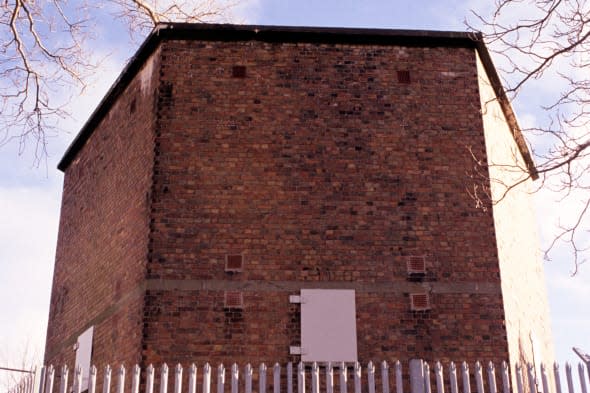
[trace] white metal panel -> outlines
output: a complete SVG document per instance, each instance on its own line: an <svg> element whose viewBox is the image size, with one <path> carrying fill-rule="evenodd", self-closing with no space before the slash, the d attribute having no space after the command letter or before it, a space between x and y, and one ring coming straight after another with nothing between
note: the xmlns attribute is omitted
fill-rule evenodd
<svg viewBox="0 0 590 393"><path fill-rule="evenodd" d="M81 390L82 392L88 390L89 382L89 373L91 365L92 346L93 336L93 331L94 327L92 326L88 329L78 337L76 348L75 369L82 368L82 377Z"/></svg>
<svg viewBox="0 0 590 393"><path fill-rule="evenodd" d="M349 362L357 362L357 346L356 323L355 290L301 289L301 329L302 361L307 362L338 362L342 361Z"/></svg>

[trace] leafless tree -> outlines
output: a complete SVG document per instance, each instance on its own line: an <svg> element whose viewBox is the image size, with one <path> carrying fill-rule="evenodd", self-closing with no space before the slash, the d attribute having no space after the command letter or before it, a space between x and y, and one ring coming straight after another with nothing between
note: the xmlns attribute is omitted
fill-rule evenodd
<svg viewBox="0 0 590 393"><path fill-rule="evenodd" d="M118 29L123 24L134 37L143 37L159 22L179 21L184 22L198 22L219 20L233 4L223 0L176 1L172 0L83 0L72 2L61 0L0 0L0 145L16 140L20 143L20 151L33 148L37 161L45 156L48 139L58 131L57 120L68 115L66 108L68 97L63 98L65 91L73 91L72 97L84 90L88 76L96 69L100 60L93 56L86 42L102 38L94 36L95 26L108 20L108 29Z"/></svg>
<svg viewBox="0 0 590 393"><path fill-rule="evenodd" d="M537 100L536 94L546 99L539 100L540 112L546 115L545 119L524 130L532 146L539 176L538 186L555 192L560 196L562 206L577 207L574 217L561 217L556 234L544 253L547 259L556 248L566 244L572 251L575 272L588 257L589 248L588 237L590 226L590 2L583 0L496 0L493 12L488 16L476 12L468 25L483 31L488 46L494 52L510 98ZM514 184L505 184L507 192Z"/></svg>

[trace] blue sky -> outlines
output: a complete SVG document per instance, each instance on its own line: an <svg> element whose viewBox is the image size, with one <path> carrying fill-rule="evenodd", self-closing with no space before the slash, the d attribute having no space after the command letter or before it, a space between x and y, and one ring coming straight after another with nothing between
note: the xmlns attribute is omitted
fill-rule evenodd
<svg viewBox="0 0 590 393"><path fill-rule="evenodd" d="M19 153L19 146L14 143L0 147L0 364L16 365L20 359L13 354L21 352L27 347L41 358L46 326L60 207L62 175L55 167L63 153L84 122L121 70L126 59L132 55L135 48L127 42L125 34L113 34L112 26L101 24L96 31L97 39L92 49L97 56L107 56L87 92L70 106L73 119L65 119L59 126L65 131L50 140L47 160L37 167L33 164L32 149L27 148L24 153ZM329 0L243 0L234 12L233 21L254 24L359 27L446 30L466 30L464 19L469 16L469 10L489 11L489 1L466 0L441 1ZM571 259L567 251L558 250L551 262L545 262L547 280L552 317L556 356L559 361L577 360L570 348L575 345L590 351L590 290L590 265L584 266L576 277L570 277ZM546 244L552 233L551 224L557 213L568 209L553 202L554 196L543 192L536 196L539 215L539 231L542 243ZM523 125L538 124L543 116L530 100L523 99L513 102L518 116ZM538 92L533 87L523 97L536 97Z"/></svg>

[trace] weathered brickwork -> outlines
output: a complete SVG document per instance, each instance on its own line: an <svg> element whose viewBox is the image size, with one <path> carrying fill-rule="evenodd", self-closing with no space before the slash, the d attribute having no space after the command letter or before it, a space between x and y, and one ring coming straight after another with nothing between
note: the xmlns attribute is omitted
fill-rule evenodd
<svg viewBox="0 0 590 393"><path fill-rule="evenodd" d="M72 349L78 335L95 324L93 359L97 365L121 361L139 361L141 352L143 293L136 288L144 282L146 265L149 228L149 200L153 163L154 141L154 93L158 57L156 53L146 64L89 138L65 173L60 225L54 274L45 357L46 362L73 364L75 353Z"/></svg>
<svg viewBox="0 0 590 393"><path fill-rule="evenodd" d="M467 146L485 160L474 50L464 49L268 43L250 42L208 43L173 40L162 45L162 81L169 89L161 107L153 206L152 260L148 268L148 278L218 280L252 283L253 288L245 291L244 309L229 329L221 290L212 299L195 294L194 308L174 304L175 295L169 295L166 314L149 314L146 325L158 324L164 328L156 333L146 329L147 360L160 359L156 353L182 357L184 342L206 350L185 357L247 360L257 356L267 361L288 359L288 347L299 332L286 330L289 316L288 295L298 291L269 292L260 297L255 286L257 282L296 281L301 289L313 284L344 282L357 290L359 354L362 359L398 356L496 358L507 357L499 279L491 211L478 210L465 189L474 163ZM407 283L406 257L415 254L427 254L432 281L439 283L470 281L497 285L497 301L482 295L432 294L433 310L421 313L410 311L408 293L372 293L370 283ZM225 254L243 253L245 266L241 273L224 273ZM398 83L396 71L411 69L411 84ZM203 322L198 330L172 328L182 319L188 323ZM232 68L237 65L246 67L246 78L232 78ZM178 346L170 347L163 330L171 329ZM161 296L148 297L148 304L162 304Z"/></svg>
<svg viewBox="0 0 590 393"><path fill-rule="evenodd" d="M355 289L359 360L423 358L427 360L504 360L509 357L510 319L516 311L504 304L509 288L500 279L515 274L501 271L513 252L499 244L494 225L499 213L485 198L479 207L468 191L479 184L477 159L485 164L487 159L476 50L468 45L408 45L302 42L269 42L253 39L221 40L162 39L142 71L136 75L67 167L46 360L72 360L73 353L63 345L93 323L96 328L93 360L153 363L297 361L300 357L289 354L289 346L300 345L300 305L289 303L289 296L310 288ZM425 256L426 275L408 277L408 256ZM411 311L410 293L429 293L430 310ZM226 255L243 255L243 267L238 271L225 271ZM241 292L243 305L230 308L224 301L225 291ZM73 288L68 293L61 301L61 288ZM409 79L400 78L400 71L409 71ZM135 115L128 110L134 99Z"/></svg>

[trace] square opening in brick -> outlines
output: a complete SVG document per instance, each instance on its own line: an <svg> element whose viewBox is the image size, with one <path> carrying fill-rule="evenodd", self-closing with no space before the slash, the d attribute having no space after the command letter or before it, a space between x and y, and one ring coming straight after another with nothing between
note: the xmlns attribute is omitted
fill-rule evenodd
<svg viewBox="0 0 590 393"><path fill-rule="evenodd" d="M410 293L410 306L412 311L425 311L431 309L430 298L428 293Z"/></svg>
<svg viewBox="0 0 590 393"><path fill-rule="evenodd" d="M237 78L245 78L246 76L246 67L241 65L237 65L232 67L232 77Z"/></svg>
<svg viewBox="0 0 590 393"><path fill-rule="evenodd" d="M407 256L407 271L409 275L424 275L426 272L426 257L422 255L423 256Z"/></svg>
<svg viewBox="0 0 590 393"><path fill-rule="evenodd" d="M226 256L225 267L225 271L228 272L241 272L243 269L243 256L240 254L229 254L227 255Z"/></svg>
<svg viewBox="0 0 590 393"><path fill-rule="evenodd" d="M399 83L402 83L407 84L411 83L410 75L410 71L406 70L401 70L397 71L397 78Z"/></svg>
<svg viewBox="0 0 590 393"><path fill-rule="evenodd" d="M224 308L235 308L242 309L243 307L243 296L242 292L238 291L227 291L225 292L224 293Z"/></svg>

